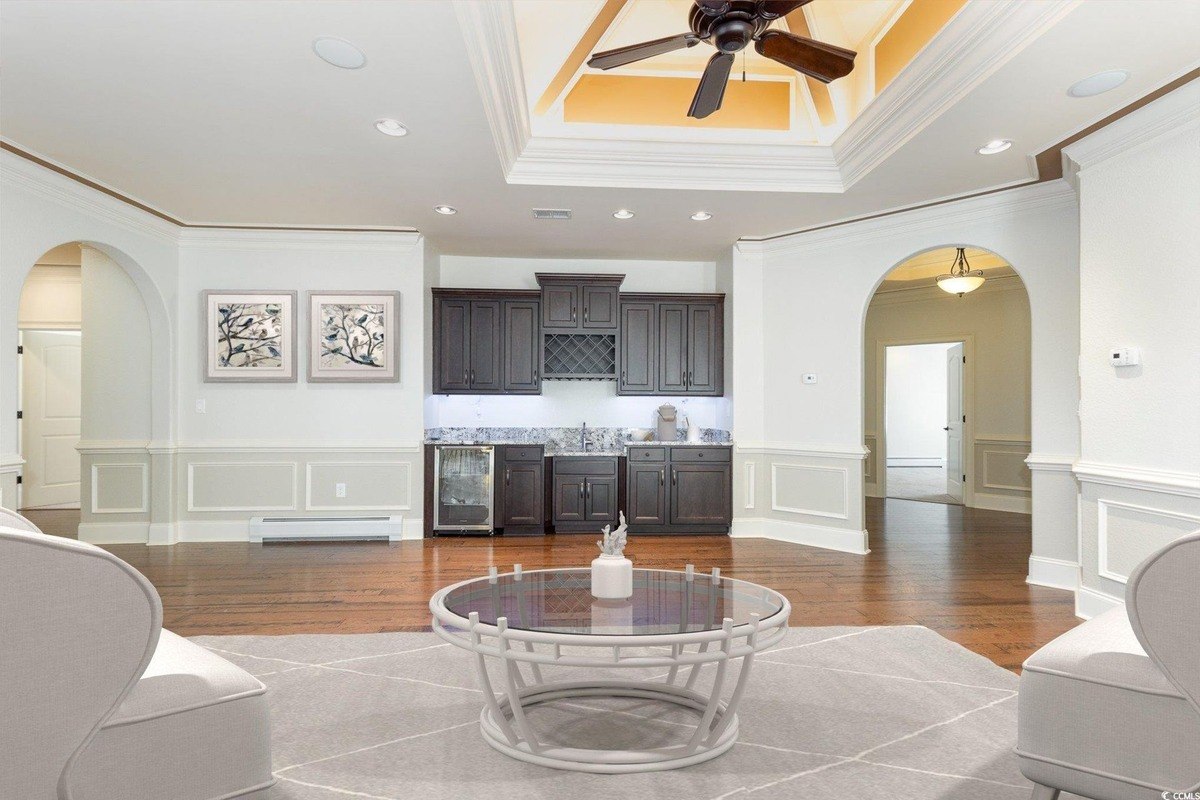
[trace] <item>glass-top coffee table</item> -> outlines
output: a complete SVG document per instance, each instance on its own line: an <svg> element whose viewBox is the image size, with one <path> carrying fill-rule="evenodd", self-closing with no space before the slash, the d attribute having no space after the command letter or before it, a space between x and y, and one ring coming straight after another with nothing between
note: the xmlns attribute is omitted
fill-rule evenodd
<svg viewBox="0 0 1200 800"><path fill-rule="evenodd" d="M781 594L753 583L695 572L690 564L685 571L634 569L632 596L626 601L598 600L592 596L588 568L524 571L516 564L514 571L465 581L439 590L430 600L434 631L444 640L472 652L485 703L480 728L489 745L514 758L554 768L603 773L624 773L671 769L699 763L725 753L738 737L737 709L749 679L754 654L778 643L786 633L790 604ZM678 744L642 750L588 749L540 743L526 713L540 703L587 698L636 698L674 704L695 713L695 729ZM589 677L585 680L545 680L542 667L569 667L623 669L663 672L643 681ZM489 657L501 664L502 685L494 688L486 666ZM702 667L712 665L715 671L703 691L697 687ZM741 660L736 680L728 674L730 662Z"/></svg>

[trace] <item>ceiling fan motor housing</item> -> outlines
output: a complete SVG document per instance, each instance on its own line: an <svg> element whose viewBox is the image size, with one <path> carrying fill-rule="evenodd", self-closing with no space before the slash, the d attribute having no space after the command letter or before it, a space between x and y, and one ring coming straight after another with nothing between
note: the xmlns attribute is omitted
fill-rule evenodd
<svg viewBox="0 0 1200 800"><path fill-rule="evenodd" d="M750 0L732 0L728 9L719 15L715 16L698 6L693 6L689 14L689 25L698 36L709 40L722 53L736 53L746 48L756 36L768 27L769 21L758 16L755 3Z"/></svg>

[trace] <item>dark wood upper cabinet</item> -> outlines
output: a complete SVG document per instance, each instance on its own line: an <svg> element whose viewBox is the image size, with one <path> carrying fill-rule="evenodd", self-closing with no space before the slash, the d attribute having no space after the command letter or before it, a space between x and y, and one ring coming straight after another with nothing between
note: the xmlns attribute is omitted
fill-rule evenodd
<svg viewBox="0 0 1200 800"><path fill-rule="evenodd" d="M470 390L470 301L466 299L434 298L434 308L436 339L435 368L435 383L439 392L466 392Z"/></svg>
<svg viewBox="0 0 1200 800"><path fill-rule="evenodd" d="M600 284L583 284L581 288L582 300L582 328L589 330L616 331L619 325L618 312L618 284L610 283Z"/></svg>
<svg viewBox="0 0 1200 800"><path fill-rule="evenodd" d="M435 289L433 294L434 388L435 393L461 394L540 393L541 340L540 327L540 293L524 291L495 292Z"/></svg>
<svg viewBox="0 0 1200 800"><path fill-rule="evenodd" d="M574 283L551 283L542 285L542 328L549 329L575 330L579 327L578 317L580 286Z"/></svg>
<svg viewBox="0 0 1200 800"><path fill-rule="evenodd" d="M565 274L537 273L536 277L541 288L542 326L547 332L616 333L619 327L619 287L625 275L601 274Z"/></svg>
<svg viewBox="0 0 1200 800"><path fill-rule="evenodd" d="M471 304L470 335L470 385L472 390L478 392L496 392L502 389L501 368L501 305L499 301L489 300L473 300Z"/></svg>
<svg viewBox="0 0 1200 800"><path fill-rule="evenodd" d="M539 305L538 301L514 300L504 300L503 305L503 390L508 393L537 394L541 392L540 368L541 364L541 342L539 320Z"/></svg>
<svg viewBox="0 0 1200 800"><path fill-rule="evenodd" d="M724 348L723 295L672 294L668 295L624 294L621 300L620 360L617 393L625 395L720 396L724 390Z"/></svg>
<svg viewBox="0 0 1200 800"><path fill-rule="evenodd" d="M659 329L658 343L659 347L658 394L683 394L687 391L688 355L687 341L688 305L684 303L660 303L658 307Z"/></svg>
<svg viewBox="0 0 1200 800"><path fill-rule="evenodd" d="M703 303L692 303L688 305L687 358L688 372L686 382L687 394L722 394L723 344L719 345L717 333L720 311L715 304Z"/></svg>
<svg viewBox="0 0 1200 800"><path fill-rule="evenodd" d="M623 302L620 309L621 321L617 392L623 394L654 394L657 388L657 317L655 304L651 302Z"/></svg>

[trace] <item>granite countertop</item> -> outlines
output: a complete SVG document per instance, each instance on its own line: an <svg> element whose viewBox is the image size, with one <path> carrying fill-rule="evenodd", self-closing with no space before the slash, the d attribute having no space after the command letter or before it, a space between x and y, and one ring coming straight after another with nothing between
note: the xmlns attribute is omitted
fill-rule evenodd
<svg viewBox="0 0 1200 800"><path fill-rule="evenodd" d="M723 442L707 442L703 441L699 442L682 441L678 440L674 441L660 441L653 440L649 441L630 441L626 443L626 447L647 446L695 447L731 447L733 443L729 441Z"/></svg>
<svg viewBox="0 0 1200 800"><path fill-rule="evenodd" d="M547 455L552 457L567 456L611 457L618 457L624 455L624 450L590 450L586 451L580 450L548 450Z"/></svg>

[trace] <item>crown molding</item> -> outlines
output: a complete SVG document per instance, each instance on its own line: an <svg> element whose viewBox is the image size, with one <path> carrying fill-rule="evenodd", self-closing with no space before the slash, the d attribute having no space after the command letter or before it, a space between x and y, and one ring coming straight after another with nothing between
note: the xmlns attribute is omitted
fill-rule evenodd
<svg viewBox="0 0 1200 800"><path fill-rule="evenodd" d="M84 176L74 177L66 168L54 169L44 166L12 149L7 148L0 152L0 182L81 214L103 220L133 233L150 236L171 243L176 241L179 228L177 224L138 207L137 203L120 195L108 194L86 183L99 184Z"/></svg>
<svg viewBox="0 0 1200 800"><path fill-rule="evenodd" d="M1082 0L992 0L986 3L967 3L832 144L846 189L854 185L1078 5ZM1037 179L1036 166L1031 160L1029 178Z"/></svg>
<svg viewBox="0 0 1200 800"><path fill-rule="evenodd" d="M986 220L995 221L998 217L1045 213L1049 211L1077 207L1077 197L1071 185L1062 179L1039 183L1026 184L1008 189L906 210L900 210L873 217L756 241L761 242L765 256L788 255L889 239L897 236L950 227L959 227Z"/></svg>
<svg viewBox="0 0 1200 800"><path fill-rule="evenodd" d="M506 182L513 184L821 193L841 193L860 180L1077 5L1082 0L996 0L986 3L968 3L832 144L653 140L627 132L627 140L533 134L511 0L484 2L455 0L454 8L466 41L472 68ZM1038 177L1032 160L1029 179Z"/></svg>
<svg viewBox="0 0 1200 800"><path fill-rule="evenodd" d="M412 230L378 231L332 230L315 231L226 228L185 228L178 233L180 250L239 250L248 251L292 249L310 251L366 252L404 253L415 248L422 242L422 235Z"/></svg>
<svg viewBox="0 0 1200 800"><path fill-rule="evenodd" d="M1119 155L1145 146L1163 136L1177 133L1200 126L1200 80L1194 80L1072 144L1063 149L1064 173L1073 176Z"/></svg>

